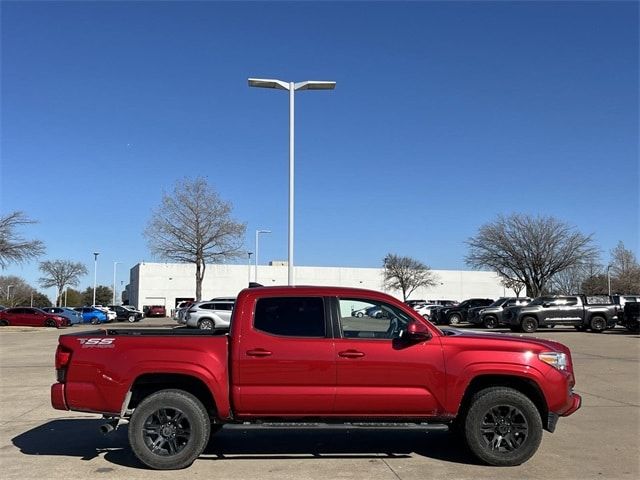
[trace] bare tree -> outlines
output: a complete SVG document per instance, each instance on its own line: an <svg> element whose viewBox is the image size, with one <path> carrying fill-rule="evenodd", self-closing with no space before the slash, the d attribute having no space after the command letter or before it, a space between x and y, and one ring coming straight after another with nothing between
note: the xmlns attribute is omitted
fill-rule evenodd
<svg viewBox="0 0 640 480"><path fill-rule="evenodd" d="M37 223L30 219L22 211L16 211L0 217L0 266L3 270L11 263L23 263L28 260L39 256L43 254L45 250L43 242L39 240L27 240L20 236L16 230L23 225Z"/></svg>
<svg viewBox="0 0 640 480"><path fill-rule="evenodd" d="M495 270L501 276L524 283L529 296L538 296L544 291L552 277L558 273L569 268L587 264L594 261L598 256L598 250L593 244L591 235L585 236L566 223L549 216L535 217L524 214L514 214L507 216L499 216L496 220L481 227L477 235L466 241L470 251L466 257L467 264L475 268L489 268Z"/></svg>
<svg viewBox="0 0 640 480"><path fill-rule="evenodd" d="M625 293L634 294L640 293L640 266L633 251L627 249L621 240L616 247L610 251L611 258L610 261L611 268L610 270L612 286L612 290L618 293L625 294Z"/></svg>
<svg viewBox="0 0 640 480"><path fill-rule="evenodd" d="M417 260L410 257L396 255L389 253L383 260L383 266L384 270L383 275L385 288L402 291L404 301L406 301L413 291L420 287L430 287L437 284L437 280L435 275L428 266Z"/></svg>
<svg viewBox="0 0 640 480"><path fill-rule="evenodd" d="M191 180L187 179L177 182L171 195L164 193L160 206L154 212L144 232L151 252L160 259L185 263L194 263L196 267L196 299L201 300L202 285L207 263L217 263L243 254L242 243L246 226L231 219L232 204L222 200L215 191L202 177Z"/></svg>
<svg viewBox="0 0 640 480"><path fill-rule="evenodd" d="M590 277L587 273L587 270L582 266L574 266L557 273L553 276L550 282L551 289L555 294L562 295L570 295L580 293L582 292L582 284Z"/></svg>
<svg viewBox="0 0 640 480"><path fill-rule="evenodd" d="M7 307L13 307L19 305L29 305L31 295L34 290L24 279L13 275L6 276L0 276L0 304L1 304Z"/></svg>
<svg viewBox="0 0 640 480"><path fill-rule="evenodd" d="M44 261L39 264L39 269L45 275L39 279L39 284L44 288L56 287L56 306L60 306L64 289L67 286L78 286L80 277L88 273L85 265L79 262L74 262L67 260L60 260Z"/></svg>
<svg viewBox="0 0 640 480"><path fill-rule="evenodd" d="M524 291L525 285L521 281L512 279L513 278L501 277L501 284L505 287L510 289L514 291L518 298L523 289Z"/></svg>

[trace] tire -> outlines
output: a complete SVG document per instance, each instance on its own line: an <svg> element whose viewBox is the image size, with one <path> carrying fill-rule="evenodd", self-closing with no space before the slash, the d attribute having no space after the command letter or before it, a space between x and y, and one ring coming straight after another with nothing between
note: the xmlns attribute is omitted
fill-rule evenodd
<svg viewBox="0 0 640 480"><path fill-rule="evenodd" d="M97 325L99 322L98 318L97 317L93 317L90 319L90 323L93 325Z"/></svg>
<svg viewBox="0 0 640 480"><path fill-rule="evenodd" d="M134 323L136 320L136 319L135 315L130 315L127 317L127 321L130 323Z"/></svg>
<svg viewBox="0 0 640 480"><path fill-rule="evenodd" d="M0 326L9 326L9 325L8 321L4 320L0 320Z"/></svg>
<svg viewBox="0 0 640 480"><path fill-rule="evenodd" d="M44 326L50 328L57 328L57 325L55 321L50 319L49 319L45 321Z"/></svg>
<svg viewBox="0 0 640 480"><path fill-rule="evenodd" d="M524 463L534 455L540 445L543 429L542 421L538 410L530 399L519 391L504 387L492 387L480 391L473 396L469 408L464 417L464 432L466 442L473 454L482 461L492 466L515 466Z"/></svg>
<svg viewBox="0 0 640 480"><path fill-rule="evenodd" d="M170 470L186 468L194 462L206 447L210 436L211 426L207 411L199 400L191 394L181 390L168 389L159 391L145 398L136 408L130 420L128 435L130 444L134 454L144 465L157 470Z"/></svg>
<svg viewBox="0 0 640 480"><path fill-rule="evenodd" d="M483 321L483 324L485 328L490 329L495 329L498 325L498 321L496 317L492 316L486 316Z"/></svg>
<svg viewBox="0 0 640 480"><path fill-rule="evenodd" d="M204 330L214 330L215 326L215 324L212 319L205 318L207 319L203 319L198 322L198 328Z"/></svg>
<svg viewBox="0 0 640 480"><path fill-rule="evenodd" d="M454 313L448 316L448 323L451 325L458 325L461 323L462 319L460 314Z"/></svg>
<svg viewBox="0 0 640 480"><path fill-rule="evenodd" d="M359 318L363 317L363 313L362 312L358 312L354 315L358 318Z"/></svg>
<svg viewBox="0 0 640 480"><path fill-rule="evenodd" d="M522 331L526 333L534 333L538 328L538 322L536 318L528 316L529 317L525 317L521 320L521 324L520 326Z"/></svg>
<svg viewBox="0 0 640 480"><path fill-rule="evenodd" d="M590 323L590 327L592 332L597 333L602 333L607 327L607 323L605 318L601 316L597 315L596 315L591 318Z"/></svg>

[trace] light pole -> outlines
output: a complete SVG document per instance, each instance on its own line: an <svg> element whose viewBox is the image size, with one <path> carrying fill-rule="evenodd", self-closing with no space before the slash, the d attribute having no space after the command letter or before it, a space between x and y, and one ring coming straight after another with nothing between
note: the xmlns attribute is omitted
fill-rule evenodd
<svg viewBox="0 0 640 480"><path fill-rule="evenodd" d="M116 305L116 265L123 262L115 261L114 260L113 271L113 296L112 305Z"/></svg>
<svg viewBox="0 0 640 480"><path fill-rule="evenodd" d="M93 301L92 305L96 305L96 295L97 275L97 257L98 259L99 252L94 252L94 276L93 297Z"/></svg>
<svg viewBox="0 0 640 480"><path fill-rule="evenodd" d="M268 79L248 78L248 85L251 87L256 87L288 90L290 102L289 111L290 128L289 149L289 208L288 231L288 284L293 286L294 282L293 274L294 262L294 144L294 114L295 110L294 105L294 93L298 90L331 90L335 88L337 82L331 81L314 81L294 82L286 82L274 79Z"/></svg>
<svg viewBox="0 0 640 480"><path fill-rule="evenodd" d="M254 279L255 283L258 283L258 272L259 254L258 256L259 248L259 234L266 233L271 233L271 231L269 230L256 230L255 239L255 275Z"/></svg>
<svg viewBox="0 0 640 480"><path fill-rule="evenodd" d="M10 296L10 289L15 286L13 285L7 285L7 302L9 302Z"/></svg>
<svg viewBox="0 0 640 480"><path fill-rule="evenodd" d="M248 258L248 286L251 282L251 263L250 259L253 252L247 252Z"/></svg>
<svg viewBox="0 0 640 480"><path fill-rule="evenodd" d="M608 291L608 295L611 296L611 282L610 273L610 269L612 266L610 263L607 267L607 273Z"/></svg>

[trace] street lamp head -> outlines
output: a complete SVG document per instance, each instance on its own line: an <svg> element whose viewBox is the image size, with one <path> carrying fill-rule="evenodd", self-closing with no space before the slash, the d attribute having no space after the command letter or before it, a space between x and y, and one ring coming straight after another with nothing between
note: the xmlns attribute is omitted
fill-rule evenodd
<svg viewBox="0 0 640 480"><path fill-rule="evenodd" d="M270 230L256 230L256 233L260 234L263 233L272 233L272 231Z"/></svg>
<svg viewBox="0 0 640 480"><path fill-rule="evenodd" d="M269 88L289 90L289 83L280 80L274 79L248 78L248 84L250 87Z"/></svg>
<svg viewBox="0 0 640 480"><path fill-rule="evenodd" d="M295 90L331 90L335 89L336 85L336 81L306 81L300 82L295 84Z"/></svg>

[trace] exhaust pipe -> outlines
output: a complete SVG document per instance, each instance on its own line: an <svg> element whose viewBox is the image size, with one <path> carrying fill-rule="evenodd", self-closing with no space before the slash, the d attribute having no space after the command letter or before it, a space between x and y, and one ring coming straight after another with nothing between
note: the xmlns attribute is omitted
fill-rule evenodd
<svg viewBox="0 0 640 480"><path fill-rule="evenodd" d="M103 424L99 427L101 433L105 435L110 433L114 431L117 427L117 423L118 424L117 420L114 420L114 421Z"/></svg>

